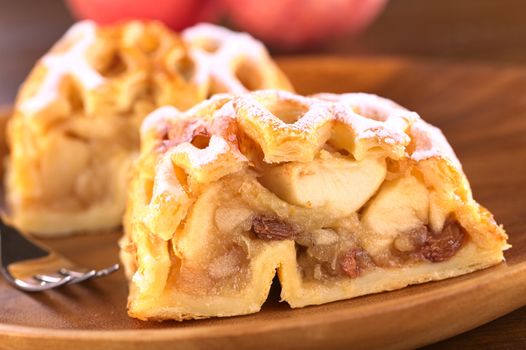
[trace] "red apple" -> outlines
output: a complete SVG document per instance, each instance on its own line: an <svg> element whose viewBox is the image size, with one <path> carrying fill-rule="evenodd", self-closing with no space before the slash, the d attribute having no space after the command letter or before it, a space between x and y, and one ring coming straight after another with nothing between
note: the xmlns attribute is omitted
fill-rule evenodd
<svg viewBox="0 0 526 350"><path fill-rule="evenodd" d="M201 21L212 21L216 19L219 10L215 0L68 0L68 3L75 16L82 19L91 19L100 24L111 24L123 20L129 19L158 20L163 22L175 30L180 30Z"/></svg>
<svg viewBox="0 0 526 350"><path fill-rule="evenodd" d="M357 34L371 22L383 7L387 0L254 0L221 0L223 5L235 24L242 30L247 31L266 42L279 47L294 48L313 46L319 44L328 38L345 34Z"/></svg>

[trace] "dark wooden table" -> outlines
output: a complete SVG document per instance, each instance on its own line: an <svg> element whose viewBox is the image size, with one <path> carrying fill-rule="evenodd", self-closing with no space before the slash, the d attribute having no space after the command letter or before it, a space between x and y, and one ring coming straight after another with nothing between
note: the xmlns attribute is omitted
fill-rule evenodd
<svg viewBox="0 0 526 350"><path fill-rule="evenodd" d="M469 62L473 61L507 65L526 65L526 0L392 0L374 25L359 38L352 40L344 38L333 40L324 47L307 53L331 54L415 56ZM12 103L18 87L36 60L57 40L73 21L60 0L0 0L0 104ZM428 347L425 349L449 349L453 348L472 349L509 349L526 348L526 306L497 320L468 332Z"/></svg>

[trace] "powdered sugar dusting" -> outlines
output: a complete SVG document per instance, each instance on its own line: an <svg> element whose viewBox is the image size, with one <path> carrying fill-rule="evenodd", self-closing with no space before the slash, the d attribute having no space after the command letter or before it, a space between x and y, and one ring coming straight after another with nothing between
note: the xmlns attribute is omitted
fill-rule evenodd
<svg viewBox="0 0 526 350"><path fill-rule="evenodd" d="M336 112L336 119L346 124L351 126L355 133L355 139L361 139L380 138L385 143L395 145L406 145L410 143L410 138L405 132L409 125L419 118L418 114L409 111L391 101L372 94L358 93L351 93L339 95L323 93L315 95L313 97L338 104L335 108Z"/></svg>
<svg viewBox="0 0 526 350"><path fill-rule="evenodd" d="M59 85L63 78L68 75L74 77L85 89L89 90L95 88L104 82L103 78L99 73L94 70L86 59L86 51L95 43L96 37L96 26L94 22L88 21L84 21L78 23L71 27L60 41L66 43L70 42L74 44L65 52L57 53L50 52L42 58L41 64L45 66L47 70L46 75L38 90L35 95L23 102L20 107L23 112L27 114L33 114L44 108L58 98L59 89Z"/></svg>
<svg viewBox="0 0 526 350"><path fill-rule="evenodd" d="M171 195L176 196L184 194L184 190L178 180L175 174L171 158L169 157L163 157L159 163L156 170L154 185L152 193L152 196L154 199L162 195Z"/></svg>
<svg viewBox="0 0 526 350"><path fill-rule="evenodd" d="M154 129L158 131L165 126L166 122L175 118L180 114L180 111L176 108L172 106L165 106L159 108L148 115L144 120L141 126L140 133L144 134Z"/></svg>
<svg viewBox="0 0 526 350"><path fill-rule="evenodd" d="M462 167L452 148L443 134L441 130L421 120L419 120L412 126L411 131L415 145L415 149L411 155L411 158L416 161L420 161L436 157L444 158L450 161L459 171Z"/></svg>
<svg viewBox="0 0 526 350"><path fill-rule="evenodd" d="M244 94L234 98L234 104L241 110L245 111L249 117L274 130L287 130L308 133L322 125L333 120L334 116L331 110L330 105L325 103L291 93L286 91L270 90L261 90L248 94ZM291 103L306 110L306 112L293 123L287 123L269 111L267 103L274 104L280 104Z"/></svg>
<svg viewBox="0 0 526 350"><path fill-rule="evenodd" d="M178 165L190 172L195 172L215 162L221 167L226 167L231 171L235 165L249 160L239 150L236 137L236 127L231 128L232 123L237 123L237 129L243 120L249 120L252 128L260 129L252 137L260 144L267 160L267 148L276 154L270 154L269 162L291 161L296 151L305 157L298 161L306 161L316 154L326 141L330 134L330 125L336 121L346 124L353 130L348 136L357 139L373 139L381 140L384 149L397 157L408 157L416 162L434 157L440 157L448 160L460 170L460 164L453 151L440 130L424 122L416 113L408 111L390 101L373 95L359 94L334 95L330 94L318 95L314 98L299 96L289 92L270 90L263 90L251 93L223 95L209 100L183 113L166 107L155 112L148 119L142 130L150 129L170 118L169 127L178 128L177 133L163 156L167 159L174 159ZM201 149L190 143L194 135L198 135L202 132L210 138L207 146ZM290 115L279 115L286 111L287 103L294 112ZM270 149L260 142L271 142ZM282 143L287 150L279 153ZM281 109L277 116L273 112L276 108ZM268 141L270 134L275 141ZM290 142L297 142L293 147ZM256 137L259 131L261 137Z"/></svg>
<svg viewBox="0 0 526 350"><path fill-rule="evenodd" d="M201 83L209 77L222 87L224 90L236 93L242 93L248 91L237 78L235 72L238 64L245 58L258 64L263 64L262 60L269 60L268 54L264 46L248 34L242 33L234 32L222 27L210 24L201 23L185 30L181 34L184 41L188 45L191 57L197 61L197 70L193 80L197 83Z"/></svg>
<svg viewBox="0 0 526 350"><path fill-rule="evenodd" d="M194 146L190 143L183 143L176 146L173 150L173 154L183 154L187 155L191 167L195 168L202 167L215 161L222 155L226 154L230 151L230 147L226 141L221 137L212 134L209 144L205 149L199 149Z"/></svg>

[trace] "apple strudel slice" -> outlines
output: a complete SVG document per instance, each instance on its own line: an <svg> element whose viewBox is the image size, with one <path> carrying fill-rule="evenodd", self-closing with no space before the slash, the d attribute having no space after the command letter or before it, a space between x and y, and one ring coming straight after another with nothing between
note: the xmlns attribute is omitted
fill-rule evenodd
<svg viewBox="0 0 526 350"><path fill-rule="evenodd" d="M129 315L145 320L186 319L247 314L257 312L266 298L276 271L282 288L281 297L294 308L329 302L455 276L494 265L502 261L507 237L502 227L496 224L491 214L473 200L469 185L458 160L441 132L411 112L386 99L366 94L320 95L304 97L285 92L268 90L238 95L218 95L183 113L169 107L158 109L148 117L142 127L141 154L130 183L125 224L125 235L121 241L121 257L130 280Z"/></svg>
<svg viewBox="0 0 526 350"><path fill-rule="evenodd" d="M140 124L147 114L161 105L172 105L184 111L218 91L241 93L252 89L273 88L291 90L290 84L271 59L263 45L246 34L237 33L212 25L198 25L178 35L157 22L130 22L108 27L98 27L93 22L85 21L74 25L65 35L37 64L22 87L16 103L14 116L9 124L9 144L11 151L7 180L8 204L14 224L22 230L41 235L64 234L77 231L109 229L120 225L125 205L125 190L130 164L138 153Z"/></svg>

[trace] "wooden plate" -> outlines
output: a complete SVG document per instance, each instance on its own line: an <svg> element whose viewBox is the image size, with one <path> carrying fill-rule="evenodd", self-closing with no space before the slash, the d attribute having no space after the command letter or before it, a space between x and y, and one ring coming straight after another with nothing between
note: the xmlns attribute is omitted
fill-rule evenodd
<svg viewBox="0 0 526 350"><path fill-rule="evenodd" d="M142 322L127 317L125 309L126 299L126 283L122 273L90 282L40 294L25 294L10 287L0 280L0 347L19 348L131 349L147 346L151 349L174 348L197 348L216 349L236 346L257 349L267 349L275 347L308 348L351 346L355 349L376 347L403 348L421 346L468 330L498 317L526 304L526 70L510 67L477 66L386 58L368 59L326 58L291 58L279 60L300 93L363 91L381 94L417 111L427 120L443 129L463 163L477 199L491 210L508 231L513 248L506 253L507 263L482 271L452 279L320 306L291 310L286 304L278 302L279 287L275 286L261 312L250 316L183 322ZM116 242L120 234L116 233L50 240L46 243L81 264L97 267L108 265L118 260Z"/></svg>

